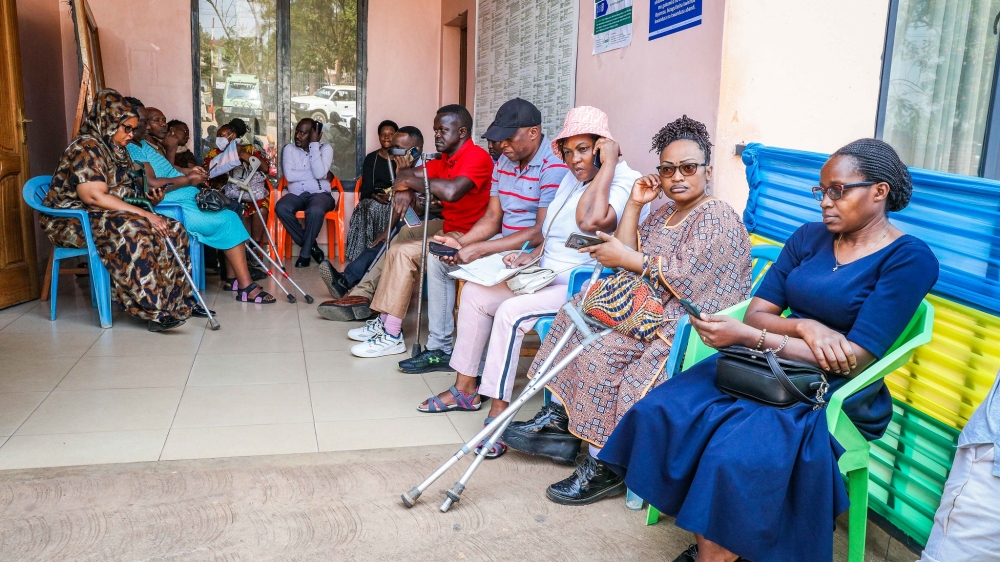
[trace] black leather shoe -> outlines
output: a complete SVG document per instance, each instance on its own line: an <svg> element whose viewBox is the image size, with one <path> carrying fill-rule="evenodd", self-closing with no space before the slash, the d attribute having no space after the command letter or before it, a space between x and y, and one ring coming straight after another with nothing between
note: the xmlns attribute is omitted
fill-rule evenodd
<svg viewBox="0 0 1000 562"><path fill-rule="evenodd" d="M206 318L209 316L208 312L210 312L213 316L216 314L215 311L211 311L206 312L206 309L199 304L196 304L192 309L192 316L199 318Z"/></svg>
<svg viewBox="0 0 1000 562"><path fill-rule="evenodd" d="M310 263L310 258L306 257L299 257L293 266L296 268L302 268L309 267Z"/></svg>
<svg viewBox="0 0 1000 562"><path fill-rule="evenodd" d="M582 441L568 431L569 419L563 406L557 403L552 403L548 406L544 407L528 422L512 422L503 434L502 439L509 447L525 453L547 457L558 463L573 465L579 452Z"/></svg>
<svg viewBox="0 0 1000 562"><path fill-rule="evenodd" d="M348 293L349 289L344 275L335 269L330 261L325 260L320 263L318 268L320 276L331 295L336 299L342 298Z"/></svg>
<svg viewBox="0 0 1000 562"><path fill-rule="evenodd" d="M158 322L151 320L147 322L147 329L151 332L160 332L175 328L185 323L185 321L171 317L165 317Z"/></svg>
<svg viewBox="0 0 1000 562"><path fill-rule="evenodd" d="M673 560L673 562L696 562L698 551L697 544L691 544L683 553Z"/></svg>
<svg viewBox="0 0 1000 562"><path fill-rule="evenodd" d="M626 491L626 486L623 478L616 473L605 463L587 454L571 476L548 487L546 494L549 499L557 503L565 505L584 505L592 503L602 498L620 495Z"/></svg>
<svg viewBox="0 0 1000 562"><path fill-rule="evenodd" d="M311 250L310 255L314 261L318 263L322 263L325 259L324 252L317 246L319 245L314 244Z"/></svg>

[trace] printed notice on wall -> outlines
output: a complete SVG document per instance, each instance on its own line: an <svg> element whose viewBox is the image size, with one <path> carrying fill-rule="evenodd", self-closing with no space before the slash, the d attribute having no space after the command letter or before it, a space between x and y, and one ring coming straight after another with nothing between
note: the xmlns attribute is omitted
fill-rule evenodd
<svg viewBox="0 0 1000 562"><path fill-rule="evenodd" d="M631 45L633 15L632 0L595 0L594 47L593 54L598 54Z"/></svg>
<svg viewBox="0 0 1000 562"><path fill-rule="evenodd" d="M494 119L496 112L503 103L518 96L533 103L541 111L543 132L552 138L559 132L565 115L575 104L576 65L580 10L580 0L515 0L507 2L478 1L476 37L476 86L474 115L475 141L484 147L486 141L480 138Z"/></svg>
<svg viewBox="0 0 1000 562"><path fill-rule="evenodd" d="M702 23L702 0L650 0L649 40L660 38L698 25Z"/></svg>

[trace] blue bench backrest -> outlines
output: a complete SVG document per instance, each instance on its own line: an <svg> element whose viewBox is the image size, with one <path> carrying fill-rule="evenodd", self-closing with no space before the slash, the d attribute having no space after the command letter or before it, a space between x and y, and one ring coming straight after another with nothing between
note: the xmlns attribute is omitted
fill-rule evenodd
<svg viewBox="0 0 1000 562"><path fill-rule="evenodd" d="M932 249L940 262L940 276L933 293L995 315L1000 313L1000 182L986 179L910 168L914 186L910 205L901 212L891 214L892 222L902 230L924 240ZM810 188L819 183L819 171L828 156L823 154L771 147L754 143L745 148L743 155L750 191L744 221L750 232L783 243L802 223L821 220L820 206L812 197Z"/></svg>

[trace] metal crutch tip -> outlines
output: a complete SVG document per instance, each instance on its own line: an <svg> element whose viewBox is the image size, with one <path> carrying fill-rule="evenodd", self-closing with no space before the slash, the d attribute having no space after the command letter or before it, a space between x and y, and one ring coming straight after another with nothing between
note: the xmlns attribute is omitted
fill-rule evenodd
<svg viewBox="0 0 1000 562"><path fill-rule="evenodd" d="M296 301L296 299L294 295L290 294L286 294L287 298L290 303L295 303Z"/></svg>
<svg viewBox="0 0 1000 562"><path fill-rule="evenodd" d="M314 302L314 298L311 296L307 294L304 297L306 302L310 304L311 304Z"/></svg>
<svg viewBox="0 0 1000 562"><path fill-rule="evenodd" d="M440 507L440 511L444 513L445 513L449 510L453 503L453 501L450 497L445 499L445 500Z"/></svg>
<svg viewBox="0 0 1000 562"><path fill-rule="evenodd" d="M214 331L219 330L221 326L219 322L213 319L210 323L210 329Z"/></svg>

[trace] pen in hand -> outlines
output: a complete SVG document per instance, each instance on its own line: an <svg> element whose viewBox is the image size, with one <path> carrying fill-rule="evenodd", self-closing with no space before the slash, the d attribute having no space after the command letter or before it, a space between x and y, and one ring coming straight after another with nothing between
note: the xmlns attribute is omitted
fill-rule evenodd
<svg viewBox="0 0 1000 562"><path fill-rule="evenodd" d="M524 253L528 247L530 243L526 241L523 245L519 252L515 257L512 262L512 264L516 262Z"/></svg>

